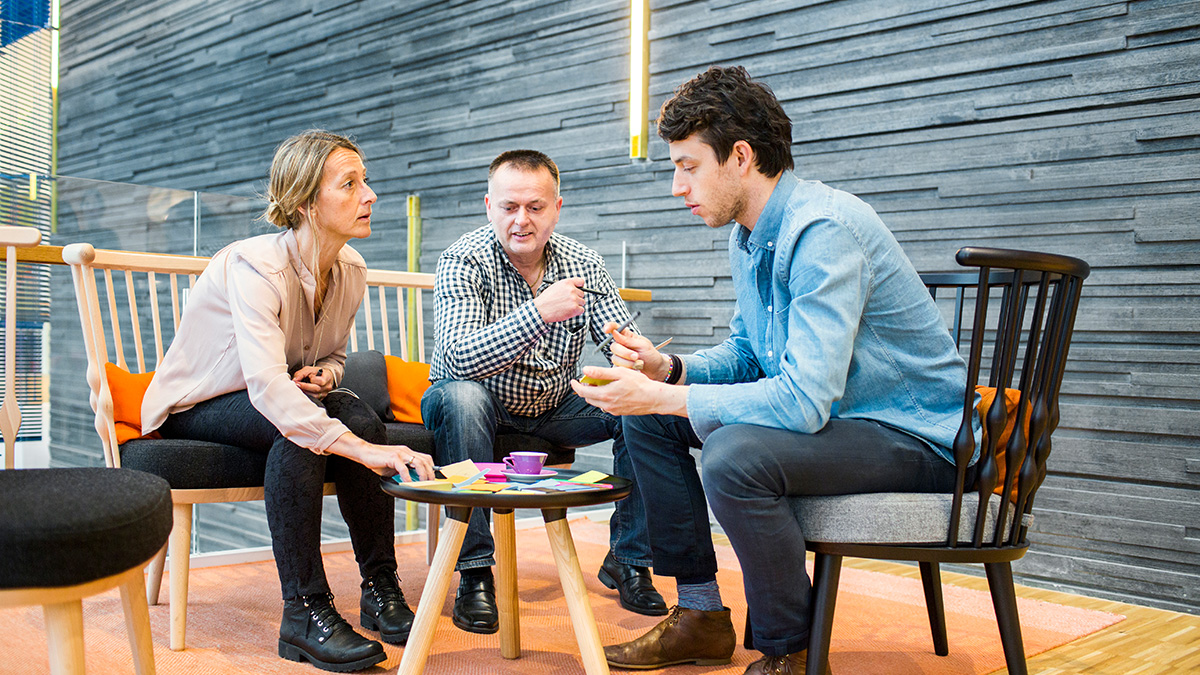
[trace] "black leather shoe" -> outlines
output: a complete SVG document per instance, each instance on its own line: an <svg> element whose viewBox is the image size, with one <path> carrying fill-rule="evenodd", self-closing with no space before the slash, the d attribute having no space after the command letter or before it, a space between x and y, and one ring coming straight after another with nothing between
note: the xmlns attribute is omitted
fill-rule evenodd
<svg viewBox="0 0 1200 675"><path fill-rule="evenodd" d="M407 605L394 570L377 574L362 583L362 594L360 602L360 622L364 629L375 631L379 631L383 640L391 644L403 645L407 641L415 616L413 612Z"/></svg>
<svg viewBox="0 0 1200 675"><path fill-rule="evenodd" d="M608 589L619 589L619 601L621 606L633 612L650 616L658 616L667 614L666 602L653 586L651 575L646 567L638 567L617 562L610 551L603 562L597 577Z"/></svg>
<svg viewBox="0 0 1200 675"><path fill-rule="evenodd" d="M337 672L345 672L361 670L384 661L386 657L381 643L362 637L339 615L332 602L332 594L325 593L306 596L297 600L285 601L278 648L279 657L298 662L307 661L320 669Z"/></svg>
<svg viewBox="0 0 1200 675"><path fill-rule="evenodd" d="M456 596L452 619L455 626L467 632L486 634L496 633L498 629L498 615L493 577L489 569L486 574L460 574L460 582Z"/></svg>

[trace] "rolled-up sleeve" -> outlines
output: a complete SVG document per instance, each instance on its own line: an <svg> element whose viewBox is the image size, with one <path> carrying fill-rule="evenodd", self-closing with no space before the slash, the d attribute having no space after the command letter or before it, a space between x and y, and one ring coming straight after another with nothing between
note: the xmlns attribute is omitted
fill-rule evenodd
<svg viewBox="0 0 1200 675"><path fill-rule="evenodd" d="M227 289L240 362L249 397L253 405L290 441L323 455L331 444L350 430L341 422L332 418L291 380L286 360L285 337L279 323L282 301L277 288L249 263L237 256L231 256L227 281ZM325 358L331 368L341 363L335 354Z"/></svg>
<svg viewBox="0 0 1200 675"><path fill-rule="evenodd" d="M787 283L791 298L786 315L786 346L776 374L756 380L730 384L721 383L721 376L742 377L747 371L737 372L737 364L747 364L745 349L753 351L751 342L734 327L734 337L699 360L687 358L688 382L714 382L690 386L687 401L688 415L697 434L702 440L719 427L730 424L752 424L812 434L823 428L844 393L854 345L870 282L866 258L852 234L837 222L818 221L806 228L792 252ZM697 380L693 380L692 363L697 363Z"/></svg>

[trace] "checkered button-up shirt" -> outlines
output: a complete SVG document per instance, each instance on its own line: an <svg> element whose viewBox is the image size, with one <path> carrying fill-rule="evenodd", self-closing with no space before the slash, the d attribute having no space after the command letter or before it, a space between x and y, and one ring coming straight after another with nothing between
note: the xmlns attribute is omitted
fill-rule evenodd
<svg viewBox="0 0 1200 675"><path fill-rule="evenodd" d="M606 322L624 322L630 314L600 255L568 237L555 233L546 245L546 268L538 293L560 279L582 277L587 287L604 292L604 296L588 294L584 314L562 322L546 323L533 304L534 294L505 253L490 224L464 235L440 256L435 277L435 344L431 365L430 380L453 379L478 381L496 395L510 414L535 417L557 406L570 391L569 381L580 374L579 360L587 337L597 344L607 336L601 330Z"/></svg>

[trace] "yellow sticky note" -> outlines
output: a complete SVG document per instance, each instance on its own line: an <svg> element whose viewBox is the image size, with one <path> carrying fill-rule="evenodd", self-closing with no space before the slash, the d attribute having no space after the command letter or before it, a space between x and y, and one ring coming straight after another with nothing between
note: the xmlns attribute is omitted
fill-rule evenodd
<svg viewBox="0 0 1200 675"><path fill-rule="evenodd" d="M587 484L591 484L608 478L608 474L595 470L591 470L568 480L568 482Z"/></svg>
<svg viewBox="0 0 1200 675"><path fill-rule="evenodd" d="M416 481L400 484L405 486L430 490L448 490L452 489L453 485L452 481L437 479L439 480L420 481Z"/></svg>
<svg viewBox="0 0 1200 675"><path fill-rule="evenodd" d="M581 384L593 386L601 386L609 383L613 380L600 379L589 376L582 376L579 380Z"/></svg>
<svg viewBox="0 0 1200 675"><path fill-rule="evenodd" d="M474 462L468 459L447 466L443 466L440 470L445 477L452 482L456 482L464 480L476 475L479 471Z"/></svg>
<svg viewBox="0 0 1200 675"><path fill-rule="evenodd" d="M507 483L494 483L481 481L466 487L467 490L479 492L498 492L508 488L511 485Z"/></svg>

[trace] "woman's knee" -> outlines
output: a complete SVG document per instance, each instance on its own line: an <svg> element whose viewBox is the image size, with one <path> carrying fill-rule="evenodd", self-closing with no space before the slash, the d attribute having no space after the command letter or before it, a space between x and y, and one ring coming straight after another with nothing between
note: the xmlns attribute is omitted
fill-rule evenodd
<svg viewBox="0 0 1200 675"><path fill-rule="evenodd" d="M329 416L337 419L344 423L350 431L360 438L371 443L380 444L386 443L386 430L383 422L371 407L354 395L340 392L332 392L324 399L324 405Z"/></svg>

